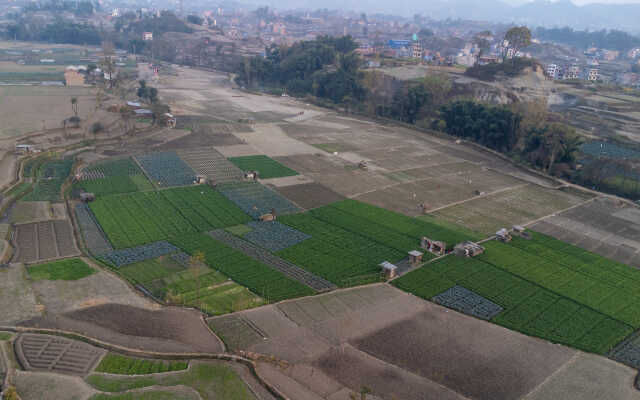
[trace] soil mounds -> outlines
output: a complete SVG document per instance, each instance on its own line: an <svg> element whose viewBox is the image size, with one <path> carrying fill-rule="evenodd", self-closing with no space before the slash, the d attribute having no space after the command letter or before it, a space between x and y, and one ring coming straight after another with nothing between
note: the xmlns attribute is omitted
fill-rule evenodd
<svg viewBox="0 0 640 400"><path fill-rule="evenodd" d="M168 308L156 311L152 311L126 305L110 304L105 304L59 315L51 315L22 322L22 326L65 330L75 332L110 343L140 350L162 352L199 352L218 353L223 351L220 341L212 334L198 312L176 308Z"/></svg>

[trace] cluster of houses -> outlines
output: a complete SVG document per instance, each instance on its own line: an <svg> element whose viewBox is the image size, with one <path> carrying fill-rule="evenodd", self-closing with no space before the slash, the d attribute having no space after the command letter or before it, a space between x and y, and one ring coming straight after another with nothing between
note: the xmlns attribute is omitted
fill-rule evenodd
<svg viewBox="0 0 640 400"><path fill-rule="evenodd" d="M597 60L595 60L587 66L576 64L576 63L565 65L561 65L553 63L546 66L545 70L546 74L550 79L557 80L584 80L594 82L601 80L600 69Z"/></svg>

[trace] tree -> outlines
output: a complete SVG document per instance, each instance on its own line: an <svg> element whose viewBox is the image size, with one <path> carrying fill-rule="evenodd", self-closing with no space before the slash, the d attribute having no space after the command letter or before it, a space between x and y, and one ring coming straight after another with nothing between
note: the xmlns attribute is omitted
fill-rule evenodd
<svg viewBox="0 0 640 400"><path fill-rule="evenodd" d="M509 46L513 49L513 58L515 59L516 55L521 49L526 47L531 44L531 33L529 29L525 26L519 27L513 27L507 31L504 38L509 42Z"/></svg>
<svg viewBox="0 0 640 400"><path fill-rule="evenodd" d="M130 132L130 124L131 116L132 118L131 112L127 106L121 106L119 110L120 117L122 121L124 130L124 133L127 134Z"/></svg>
<svg viewBox="0 0 640 400"><path fill-rule="evenodd" d="M96 139L98 133L102 132L104 129L104 127L101 122L95 122L91 125L90 130L90 132L94 135L94 139Z"/></svg>
<svg viewBox="0 0 640 400"><path fill-rule="evenodd" d="M72 97L70 101L71 102L72 110L74 114L75 117L78 117L78 100L76 97Z"/></svg>
<svg viewBox="0 0 640 400"><path fill-rule="evenodd" d="M187 18L187 22L197 25L202 25L204 21L205 20L201 17L196 15L188 15Z"/></svg>

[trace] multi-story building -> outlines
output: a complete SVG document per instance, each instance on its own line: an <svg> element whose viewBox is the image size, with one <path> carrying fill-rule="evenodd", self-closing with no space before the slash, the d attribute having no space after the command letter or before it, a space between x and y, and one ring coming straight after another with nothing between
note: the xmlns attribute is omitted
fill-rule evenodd
<svg viewBox="0 0 640 400"><path fill-rule="evenodd" d="M600 80L600 70L597 68L590 68L588 71L587 76L587 80L590 81L594 82Z"/></svg>
<svg viewBox="0 0 640 400"><path fill-rule="evenodd" d="M148 41L153 40L153 33L151 32L144 32L142 36L142 40L144 41Z"/></svg>
<svg viewBox="0 0 640 400"><path fill-rule="evenodd" d="M546 68L546 74L553 79L558 79L559 75L559 68L557 64L548 64Z"/></svg>
<svg viewBox="0 0 640 400"><path fill-rule="evenodd" d="M563 79L568 80L573 80L580 79L581 71L580 67L574 64L569 67L566 70L564 74Z"/></svg>

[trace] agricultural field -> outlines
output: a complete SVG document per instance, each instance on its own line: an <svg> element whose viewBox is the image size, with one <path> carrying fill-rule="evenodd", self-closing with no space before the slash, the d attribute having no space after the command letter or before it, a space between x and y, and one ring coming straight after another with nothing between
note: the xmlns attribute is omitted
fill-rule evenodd
<svg viewBox="0 0 640 400"><path fill-rule="evenodd" d="M67 159L65 160L59 160L49 161L40 166L37 173L33 190L22 199L25 201L57 201L61 200L61 188L64 182L69 175L73 164L73 160Z"/></svg>
<svg viewBox="0 0 640 400"><path fill-rule="evenodd" d="M262 155L234 157L228 160L240 169L244 171L258 171L260 179L267 179L299 175L297 172L266 156Z"/></svg>
<svg viewBox="0 0 640 400"><path fill-rule="evenodd" d="M153 189L152 185L135 162L130 158L125 158L101 162L93 165L82 171L80 180L74 186L75 189L80 189L98 196L104 195L144 191Z"/></svg>
<svg viewBox="0 0 640 400"><path fill-rule="evenodd" d="M262 215L269 213L275 210L277 215L282 215L299 211L299 208L276 192L258 183L250 182L244 182L242 183L230 183L221 185L217 188L223 195L233 202L246 213L255 219L257 219Z"/></svg>
<svg viewBox="0 0 640 400"><path fill-rule="evenodd" d="M68 220L55 220L33 223L16 225L13 240L16 250L13 261L31 263L39 261L78 255L79 252L75 244L72 228Z"/></svg>
<svg viewBox="0 0 640 400"><path fill-rule="evenodd" d="M235 282L242 285L269 302L276 302L284 299L314 294L313 290L306 286L288 277L266 265L220 242L205 234L194 234L190 235L183 235L177 238L171 239L172 243L191 255L198 251L204 254L206 264L229 277Z"/></svg>
<svg viewBox="0 0 640 400"><path fill-rule="evenodd" d="M26 268L31 279L35 281L42 280L77 280L89 276L96 272L82 260L77 258L70 259L66 259L44 264L33 265Z"/></svg>
<svg viewBox="0 0 640 400"><path fill-rule="evenodd" d="M76 205L75 210L76 220L79 226L85 246L92 255L98 255L112 251L113 248L95 219L93 214L86 203L81 203Z"/></svg>
<svg viewBox="0 0 640 400"><path fill-rule="evenodd" d="M231 202L208 186L195 186L160 191L104 196L90 203L91 210L115 249L121 249L163 240L175 235L205 231L246 223L251 219Z"/></svg>
<svg viewBox="0 0 640 400"><path fill-rule="evenodd" d="M252 221L247 224L250 229L248 232L239 235L250 242L255 244L272 252L280 251L304 241L312 237L276 221L264 222Z"/></svg>
<svg viewBox="0 0 640 400"><path fill-rule="evenodd" d="M0 86L0 120L5 122L0 129L0 137L13 137L27 133L38 131L44 129L61 128L61 120L73 116L70 99L75 96L78 100L78 116L83 120L87 119L95 110L95 97L92 88L77 87L29 86Z"/></svg>
<svg viewBox="0 0 640 400"><path fill-rule="evenodd" d="M412 272L394 281L394 285L426 299L432 299L456 284L477 293L505 309L490 320L496 323L532 336L536 336L594 353L604 354L640 326L638 300L633 290L634 282L640 279L640 272L625 265L614 262L535 232L533 240L516 238L510 243L487 242L485 253L473 259L467 259L450 256Z"/></svg>
<svg viewBox="0 0 640 400"><path fill-rule="evenodd" d="M205 176L217 184L229 183L243 180L243 172L228 160L214 148L199 148L201 149L178 150L178 155L200 175Z"/></svg>
<svg viewBox="0 0 640 400"><path fill-rule="evenodd" d="M144 261L119 268L118 273L155 297L169 303L194 306L211 315L217 315L253 307L263 304L263 300L247 289L229 280L225 275L205 265L189 265L188 258L178 257L174 254Z"/></svg>
<svg viewBox="0 0 640 400"><path fill-rule="evenodd" d="M147 176L159 187L186 186L194 184L196 176L196 172L178 156L176 152L160 152L140 155L135 156L137 161L145 171Z"/></svg>
<svg viewBox="0 0 640 400"><path fill-rule="evenodd" d="M165 241L160 241L136 247L120 250L115 250L101 255L100 258L108 264L118 268L123 266L140 262L150 259L157 258L172 253L178 252L178 248Z"/></svg>
<svg viewBox="0 0 640 400"><path fill-rule="evenodd" d="M35 334L21 334L16 341L15 345L17 356L20 360L20 364L24 366L26 370L47 371L75 375L83 375L91 371L105 351L85 343L78 341L60 337L54 336Z"/></svg>
<svg viewBox="0 0 640 400"><path fill-rule="evenodd" d="M158 391L175 387L182 385L194 389L201 399L208 400L220 399L231 400L254 400L254 396L240 377L227 363L211 361L210 362L192 361L189 369L183 372L176 372L171 374L153 375L144 377L103 375L99 373L92 374L86 380L91 386L97 390L118 396L127 391L135 389L147 388L153 386L153 390ZM144 399L133 397L114 397L124 399ZM169 399L174 397L158 397ZM146 397L149 399L157 397Z"/></svg>
<svg viewBox="0 0 640 400"><path fill-rule="evenodd" d="M143 375L157 373L171 372L185 370L188 368L188 362L184 361L160 361L154 360L138 359L122 356L117 354L109 353L104 357L96 368L95 372L123 375Z"/></svg>
<svg viewBox="0 0 640 400"><path fill-rule="evenodd" d="M437 217L469 228L483 235L494 234L498 229L519 224L524 224L573 206L588 200L589 196L579 196L575 194L531 185L525 185L501 192L470 200L466 202L441 209L433 213Z"/></svg>

